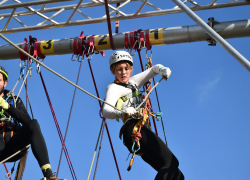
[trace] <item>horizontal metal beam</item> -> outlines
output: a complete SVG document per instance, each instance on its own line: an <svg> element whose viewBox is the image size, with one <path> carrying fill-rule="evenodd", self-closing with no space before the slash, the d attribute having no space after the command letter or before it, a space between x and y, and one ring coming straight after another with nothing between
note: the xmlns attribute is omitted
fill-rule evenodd
<svg viewBox="0 0 250 180"><path fill-rule="evenodd" d="M46 24L38 26L36 24L35 26L23 27L9 29L5 31L0 31L0 33L4 34L11 33L22 32L34 30L39 30L55 28L65 27L81 25L99 23L105 22L107 21L106 17L100 17L102 18L89 19L79 20L70 22L70 23L63 22L56 25L50 24ZM134 14L127 14L127 16L118 16L120 17L114 16L110 17L111 22L112 21L123 20L139 18L156 16L163 15L180 13L184 13L181 9L177 9L176 8L172 9L169 9L157 11L151 11L149 12L141 13L135 16ZM200 8L194 7L190 7L190 9L194 11L207 10L221 8L237 6L250 5L250 1L241 1L239 2L224 3L218 4L214 4L213 6L207 5L198 7ZM102 4L100 3L88 3L88 5L91 4ZM63 6L59 7L61 8L65 8L66 11L67 7ZM110 1L110 3L116 2L118 1ZM77 5L75 5L71 7L73 8ZM5 15L0 15L0 17L3 16ZM83 3L80 7L84 5Z"/></svg>
<svg viewBox="0 0 250 180"><path fill-rule="evenodd" d="M4 10L9 9L18 8L32 6L47 4L55 3L59 2L68 1L73 1L71 0L41 0L39 1L35 1L27 2L16 4L2 5L0 6L0 10Z"/></svg>
<svg viewBox="0 0 250 180"><path fill-rule="evenodd" d="M152 29L145 31L145 34L149 34L149 39L150 45L154 46L159 45L165 45L183 43L188 43L202 41L207 41L212 38L198 25L191 25L189 26L183 26L166 28ZM225 39L231 38L250 37L250 18L245 20L223 22L214 25L213 29L217 32ZM69 54L73 54L73 44L74 38L66 38L68 39L49 40L41 41L41 51L43 55L47 56ZM10 45L0 45L0 60L19 59L19 53L17 49ZM111 50L108 33L103 35L96 35L94 38L94 45L98 51ZM113 40L115 49L123 49L125 45L125 33L129 32L122 32L124 33L113 34ZM132 46L129 40L128 42L130 47ZM24 46L25 45L17 44L20 46ZM91 36L86 37L91 39ZM129 38L131 35L129 33Z"/></svg>

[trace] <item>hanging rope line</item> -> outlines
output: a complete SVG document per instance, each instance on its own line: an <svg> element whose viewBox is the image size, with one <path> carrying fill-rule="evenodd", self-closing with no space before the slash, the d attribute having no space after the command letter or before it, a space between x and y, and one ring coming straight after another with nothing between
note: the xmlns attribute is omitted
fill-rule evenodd
<svg viewBox="0 0 250 180"><path fill-rule="evenodd" d="M110 144L112 151L116 166L120 180L122 180L119 169L115 154L111 139L108 128L106 121L106 118L103 118L104 123L106 128L106 132L107 132L110 143ZM90 62L89 60L88 62L89 66L93 81L95 87L96 93L99 99L99 94L96 84L92 69ZM100 108L102 107L100 100L99 102Z"/></svg>
<svg viewBox="0 0 250 180"><path fill-rule="evenodd" d="M99 149L96 162L95 169L94 173L93 180L95 180L96 172L97 172L97 168L99 160L101 150L103 137L104 133L105 127L103 124L104 122L105 124L104 120L103 118L103 120L102 123L103 121L102 126L103 125L101 138L100 142Z"/></svg>
<svg viewBox="0 0 250 180"><path fill-rule="evenodd" d="M110 18L108 4L108 0L104 0L105 2L105 7L107 20L109 35L110 44L112 49L112 50L116 50L115 49L113 42L112 32Z"/></svg>
<svg viewBox="0 0 250 180"><path fill-rule="evenodd" d="M65 145L67 134L70 120L73 107L75 98L75 96L77 88L75 87L74 91L73 96L72 102L69 115L66 129L64 137L64 141L63 146ZM82 57L82 61L80 62L77 78L76 85L78 85L79 78L81 70L83 59ZM62 147L60 156L59 161L57 172L56 178L57 177L58 177L60 167L62 155L63 149L63 147Z"/></svg>
<svg viewBox="0 0 250 180"><path fill-rule="evenodd" d="M140 49L137 48L137 50L139 57L140 62L142 71L144 71L143 65L140 52ZM152 116L153 121L155 130L155 132L158 136L157 126L156 128L155 118ZM149 103L151 107L152 112L153 110L151 104L151 100L149 98ZM161 78L160 82L162 80ZM146 87L147 89L147 84Z"/></svg>
<svg viewBox="0 0 250 180"><path fill-rule="evenodd" d="M7 174L9 173L7 167L5 163L4 162L4 166L6 170ZM9 178L11 180L12 180L10 176Z"/></svg>
<svg viewBox="0 0 250 180"><path fill-rule="evenodd" d="M30 99L28 93L28 91L26 91L26 95L28 100L29 105L31 114L32 115L32 119L34 119L34 117L31 104ZM25 82L25 87L27 90L27 86ZM23 79L24 81L24 76Z"/></svg>
<svg viewBox="0 0 250 180"><path fill-rule="evenodd" d="M118 33L119 31L119 20L116 21L115 33ZM120 6L120 2L119 4L118 2L116 7L118 8ZM119 12L116 12L116 16L118 17L119 16Z"/></svg>
<svg viewBox="0 0 250 180"><path fill-rule="evenodd" d="M165 138L166 145L168 145L167 142L167 140L164 126L163 121L162 115L161 117L161 121L164 134L164 138ZM157 100L159 112L162 112L160 106L159 100L158 97L157 89L155 87L155 92ZM153 77L153 82L155 86L155 81Z"/></svg>
<svg viewBox="0 0 250 180"><path fill-rule="evenodd" d="M118 109L114 106L99 98L93 95L87 91L80 87L64 77L47 66L45 65L41 62L36 59L22 49L9 40L0 33L0 37L1 37L6 41L19 50L23 53L28 56L40 65L42 66L59 77L67 82L72 85L76 87L83 92L96 99L112 107L117 110L121 111L121 112L125 113L127 112Z"/></svg>
<svg viewBox="0 0 250 180"><path fill-rule="evenodd" d="M87 180L89 180L89 179L92 169L93 164L95 157L98 146L99 141L101 133L102 133L102 136L103 138L103 133L105 126L104 125L104 121L102 121L101 126L100 128L98 137L97 142L96 144L94 153L92 159L91 164L88 175ZM101 148L101 146L102 138L101 139L100 145L99 148L99 152ZM99 156L99 153L98 154ZM98 157L97 158L98 160Z"/></svg>
<svg viewBox="0 0 250 180"><path fill-rule="evenodd" d="M72 175L73 180L77 180L74 170L73 166L70 159L66 146L64 143L64 140L58 123L53 107L49 97L48 92L46 87L42 76L41 72L40 70L40 74L39 72L41 79L42 83L44 88L47 99L51 110L52 115L54 119L55 124L58 132L61 143L64 150L65 155L70 169L70 171Z"/></svg>
<svg viewBox="0 0 250 180"><path fill-rule="evenodd" d="M17 169L16 174L14 180L21 180L23 176L23 171L24 173L26 163L29 150L27 148L26 154L20 159Z"/></svg>
<svg viewBox="0 0 250 180"><path fill-rule="evenodd" d="M156 87L163 79L162 77L150 90L145 97L145 98L141 103L141 104L136 107L135 110L139 110L142 105L148 100L146 99L150 99L149 96L151 94L152 90L156 88Z"/></svg>

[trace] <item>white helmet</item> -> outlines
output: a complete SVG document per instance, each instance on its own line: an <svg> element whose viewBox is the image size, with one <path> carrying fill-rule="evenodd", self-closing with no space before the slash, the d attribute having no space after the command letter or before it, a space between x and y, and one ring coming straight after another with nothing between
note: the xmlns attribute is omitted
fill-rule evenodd
<svg viewBox="0 0 250 180"><path fill-rule="evenodd" d="M131 63L133 66L133 59L132 57L128 52L124 51L117 51L115 52L111 55L111 56L109 60L109 64L111 67L111 65L120 61L127 61Z"/></svg>

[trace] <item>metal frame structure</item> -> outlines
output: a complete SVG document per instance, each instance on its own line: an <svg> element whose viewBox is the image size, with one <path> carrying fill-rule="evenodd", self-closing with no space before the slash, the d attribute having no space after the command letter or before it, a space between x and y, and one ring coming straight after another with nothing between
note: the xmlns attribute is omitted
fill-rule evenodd
<svg viewBox="0 0 250 180"><path fill-rule="evenodd" d="M2 5L8 0L3 0L0 4L0 10L12 9L11 13L0 14L0 21L7 19L7 21L2 29L0 33L4 34L9 33L23 32L26 31L47 29L72 26L89 24L105 22L107 21L106 15L99 17L95 18L82 12L80 9L87 8L92 8L106 5L103 0L91 0L92 2L82 4L83 0L81 0L76 4L46 8L46 6L48 3L55 3L69 0L47 0L37 1L22 3L18 0L13 0L18 4ZM139 18L155 16L180 13L184 12L180 8L174 7L171 9L162 9L154 5L147 0L108 0L108 7L113 10L110 13L110 20L112 21L132 19ZM195 6L188 7L193 11L197 11L214 9L221 8L241 6L246 5L250 5L250 0L233 1L227 0L230 2L224 3L214 3L218 0L211 0L211 3L207 5L200 5L196 2L192 0L185 0L184 3L190 2L188 3ZM27 16L30 15L38 15L45 20L41 22L34 22L35 25L27 26L25 22L19 19L23 16ZM132 14L127 14L121 10L122 7L131 5L137 1L141 1L141 6ZM69 18L65 18L65 22L56 22L53 18L67 10L73 10L73 12L69 14ZM10 23L11 19L15 20L22 26L10 29L6 29ZM76 12L82 15L86 19L82 20L71 21ZM142 8L147 5L154 9L155 11L141 12ZM28 9L28 11L18 11L17 13L17 8L21 7ZM30 6L34 6L36 5L44 5L39 9L34 9ZM43 14L54 12L54 14L48 17ZM119 3L123 3L116 8L112 5ZM119 13L119 16L115 15L111 15L115 12Z"/></svg>
<svg viewBox="0 0 250 180"><path fill-rule="evenodd" d="M150 0L108 0L108 8L112 9L110 16L116 11L116 15L110 17L110 21L115 21L163 15L180 13L184 12L192 18L198 25L175 28L163 28L144 31L149 37L150 45L174 44L178 43L202 41L210 41L212 46L217 42L242 64L244 67L250 71L250 62L244 57L228 43L222 38L249 37L250 35L250 19L222 23L215 21L211 18L208 24L198 17L193 11L197 11L246 5L250 5L250 0L234 0L224 3L216 4L217 0L213 0L207 5L201 5L192 0L184 0L183 2L179 0L172 0L177 6L171 9L162 10L161 8L155 6L148 1ZM45 0L22 3L20 0L13 0L18 4L2 5L9 0L2 0L0 3L0 10L12 9L10 13L0 14L0 21L7 19L6 23L0 32L0 35L9 33L13 33L34 30L39 30L88 24L107 22L107 16L92 18L80 10L82 8L86 8L104 6L105 2L102 0L91 0L91 3L82 3L84 0L78 0L77 4L61 6L50 8L46 8L47 3L55 3L68 1L70 0ZM67 54L74 53L72 48L74 39L70 39L52 40L42 41L40 42L43 55L52 55ZM6 59L15 59L19 58L21 48L23 49L24 44L19 44L20 47L18 51L13 43L13 47L9 45L0 46L1 60ZM97 50L107 50L111 49L109 37L111 35L100 35L95 37L94 44ZM17 17L27 16L29 15L37 15L45 19L41 22L34 22L37 24L29 27ZM132 14L127 14L121 10L121 8L136 1L141 1L142 3L138 9ZM128 32L123 33L114 34L114 42L112 39L115 48L120 49L124 48L124 37ZM67 10L73 10L65 20L65 22L56 22L53 18ZM7 29L10 24L12 19L16 20L22 27ZM76 13L77 12L87 19L84 20L71 21ZM155 11L150 11L141 13L141 11L146 5L155 9ZM44 5L39 9L34 9L30 6L36 6L38 5ZM17 8L25 8L29 11L21 11L17 12ZM49 17L43 14L54 12L56 12ZM184 3L189 3L194 6L187 7ZM228 28L231 24L234 24L234 27ZM155 33L161 37L155 38ZM130 47L132 47L131 42L128 42ZM116 8L111 4L117 4ZM171 38L169 38L168 34L172 34ZM101 42L106 41L104 46ZM87 39L93 37L88 35ZM38 60L37 62L43 65ZM80 89L76 84L75 86Z"/></svg>

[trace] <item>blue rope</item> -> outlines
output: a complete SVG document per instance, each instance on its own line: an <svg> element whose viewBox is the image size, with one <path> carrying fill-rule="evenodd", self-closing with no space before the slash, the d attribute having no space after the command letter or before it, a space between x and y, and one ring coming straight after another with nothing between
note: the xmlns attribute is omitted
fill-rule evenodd
<svg viewBox="0 0 250 180"><path fill-rule="evenodd" d="M134 146L136 141L134 140L132 147L132 152L135 153L133 152L137 153L140 149L140 145L136 151L134 150Z"/></svg>

